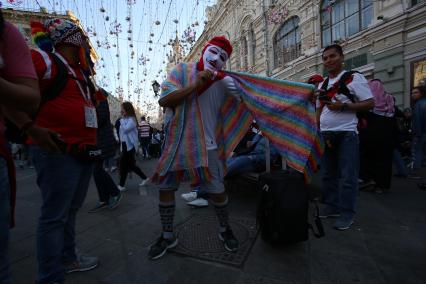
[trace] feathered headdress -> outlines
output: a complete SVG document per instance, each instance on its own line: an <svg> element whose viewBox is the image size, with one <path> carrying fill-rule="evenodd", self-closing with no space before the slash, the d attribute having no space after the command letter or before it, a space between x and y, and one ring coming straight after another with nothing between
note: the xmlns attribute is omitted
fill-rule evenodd
<svg viewBox="0 0 426 284"><path fill-rule="evenodd" d="M31 21L30 23L31 29L31 33L34 44L42 50L48 52L52 52L53 50L53 43L48 31L45 27L41 22Z"/></svg>
<svg viewBox="0 0 426 284"><path fill-rule="evenodd" d="M53 52L54 47L61 45L71 45L79 48L79 55L80 67L89 74L92 73L93 67L93 63L90 58L90 52L85 43L86 39L80 27L71 21L64 19L56 18L47 20L43 23L34 21L30 22L32 36L34 43L42 50L46 52Z"/></svg>

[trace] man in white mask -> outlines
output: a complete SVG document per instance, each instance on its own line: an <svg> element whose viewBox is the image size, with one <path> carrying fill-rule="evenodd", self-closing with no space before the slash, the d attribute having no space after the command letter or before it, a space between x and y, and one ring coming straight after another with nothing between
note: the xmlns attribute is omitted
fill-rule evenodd
<svg viewBox="0 0 426 284"><path fill-rule="evenodd" d="M180 63L172 70L167 79L162 85L162 91L159 103L162 107L168 108L168 114L165 125L166 136L163 154L158 163L152 181L159 183L160 192L159 209L163 231L156 243L151 246L149 253L150 259L157 259L164 255L168 249L176 246L178 241L173 232L173 220L175 208L175 192L178 188L181 181L189 181L195 184L200 184L201 190L208 192L210 203L214 206L219 222L219 238L223 241L226 251L236 251L239 246L239 242L234 236L229 224L227 207L228 201L223 182L225 158L223 154L223 139L224 131L217 131L221 125L221 111L228 99L235 100L238 95L233 79L225 76L220 71L232 52L232 47L230 43L224 36L212 38L205 47L198 63Z"/></svg>

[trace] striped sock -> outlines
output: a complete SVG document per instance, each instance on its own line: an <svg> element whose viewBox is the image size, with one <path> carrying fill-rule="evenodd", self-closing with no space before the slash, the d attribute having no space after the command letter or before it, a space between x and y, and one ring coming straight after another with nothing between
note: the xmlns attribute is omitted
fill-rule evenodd
<svg viewBox="0 0 426 284"><path fill-rule="evenodd" d="M211 199L210 201L214 206L218 219L219 223L219 231L221 232L225 232L228 227L229 229L229 216L227 208L228 202L228 198L225 198L227 199L223 202L219 203L213 202Z"/></svg>
<svg viewBox="0 0 426 284"><path fill-rule="evenodd" d="M160 200L159 209L160 217L162 225L163 231L163 238L167 239L171 239L174 237L173 230L173 224L175 209L175 203L174 201L170 202L161 202Z"/></svg>

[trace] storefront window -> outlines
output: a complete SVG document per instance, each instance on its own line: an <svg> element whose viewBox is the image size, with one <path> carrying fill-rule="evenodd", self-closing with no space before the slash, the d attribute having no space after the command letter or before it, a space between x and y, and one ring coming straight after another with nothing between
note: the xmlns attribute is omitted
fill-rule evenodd
<svg viewBox="0 0 426 284"><path fill-rule="evenodd" d="M412 87L420 85L426 85L426 58L419 61L413 63L413 78Z"/></svg>

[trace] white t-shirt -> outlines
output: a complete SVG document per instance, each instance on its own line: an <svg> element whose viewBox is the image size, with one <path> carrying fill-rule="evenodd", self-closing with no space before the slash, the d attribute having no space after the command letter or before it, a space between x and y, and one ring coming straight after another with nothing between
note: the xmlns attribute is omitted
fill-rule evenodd
<svg viewBox="0 0 426 284"><path fill-rule="evenodd" d="M352 131L357 132L357 126L358 120L355 111L351 111L347 110L342 112L338 110L336 111L329 110L325 104L320 117L320 127L321 131ZM347 85L350 93L354 95L355 101L359 102L374 98L367 81L364 76L358 73L353 73L353 81ZM328 88L329 90L333 85L334 83L340 79L340 77L347 71L342 71L337 77L329 79ZM343 103L352 103L348 97L342 94L337 94L335 97ZM317 101L317 107L321 104ZM321 88L323 83L318 86Z"/></svg>
<svg viewBox="0 0 426 284"><path fill-rule="evenodd" d="M240 98L239 92L234 81L231 77L227 76L226 77L213 83L212 85L197 98L199 103L205 138L207 150L212 150L217 149L216 135L215 135L219 111L224 101L226 95L231 95Z"/></svg>

